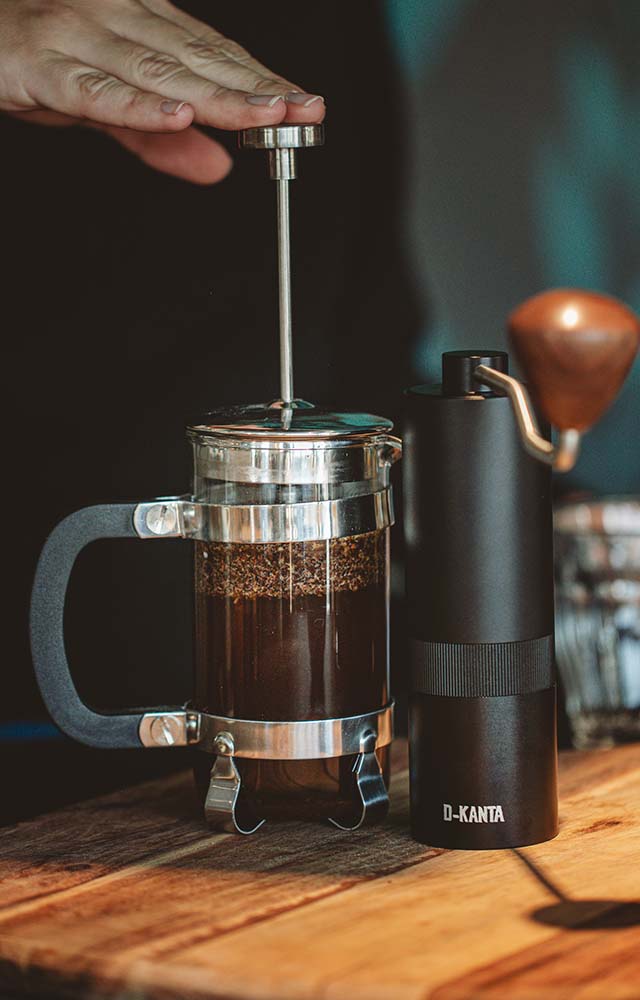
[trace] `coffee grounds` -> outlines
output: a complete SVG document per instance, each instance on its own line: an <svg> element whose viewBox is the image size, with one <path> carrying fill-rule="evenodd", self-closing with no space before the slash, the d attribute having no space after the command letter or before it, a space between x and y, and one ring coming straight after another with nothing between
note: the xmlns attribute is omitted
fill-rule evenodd
<svg viewBox="0 0 640 1000"><path fill-rule="evenodd" d="M291 598L309 595L321 596L330 591L358 591L385 579L385 531L379 530L363 534L319 541L255 544L216 542L196 542L195 579L196 591L207 596L237 600L262 597Z"/></svg>

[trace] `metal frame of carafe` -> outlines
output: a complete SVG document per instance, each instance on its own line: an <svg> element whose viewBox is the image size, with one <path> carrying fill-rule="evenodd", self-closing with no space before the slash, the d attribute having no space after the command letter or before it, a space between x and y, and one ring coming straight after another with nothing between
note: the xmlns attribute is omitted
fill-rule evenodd
<svg viewBox="0 0 640 1000"><path fill-rule="evenodd" d="M231 463L233 474L253 483L291 482L302 478L328 487L346 480L359 489L356 495L306 502L259 504L204 503L191 497L168 497L137 505L132 523L140 539L175 538L248 544L315 541L361 534L390 527L394 519L389 477L390 466L401 454L400 440L390 435L373 433L324 441L294 440L259 441L249 436L229 443L245 446L227 451L238 453ZM329 817L331 823L343 829L353 829L382 819L388 807L388 795L375 750L388 746L393 740L393 701L378 710L357 716L298 721L262 721L213 715L189 709L145 712L139 723L139 739L146 747L193 746L215 755L204 812L210 825L241 833L252 833L263 823L247 802L241 802L241 779L235 758L278 760L320 759L354 755L354 814L350 822ZM206 430L191 428L197 456L206 446ZM208 452L214 456L224 451L223 440L211 437ZM214 461L201 464L216 477L223 474ZM275 443L279 472L273 469L270 452ZM311 461L308 453L316 451L316 461Z"/></svg>

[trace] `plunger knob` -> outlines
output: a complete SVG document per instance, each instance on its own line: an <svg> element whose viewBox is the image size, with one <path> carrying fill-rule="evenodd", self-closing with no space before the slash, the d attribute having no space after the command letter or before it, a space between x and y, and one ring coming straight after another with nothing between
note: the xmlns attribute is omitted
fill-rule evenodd
<svg viewBox="0 0 640 1000"><path fill-rule="evenodd" d="M576 289L556 289L539 294L527 300L510 315L508 324L509 336L525 377L542 412L549 422L559 429L584 431L594 424L615 398L631 366L640 345L640 320L625 304L610 296Z"/></svg>
<svg viewBox="0 0 640 1000"><path fill-rule="evenodd" d="M239 148L264 150L268 151L270 176L274 180L294 180L297 175L296 150L324 145L324 126L320 124L277 125L248 128L238 133Z"/></svg>

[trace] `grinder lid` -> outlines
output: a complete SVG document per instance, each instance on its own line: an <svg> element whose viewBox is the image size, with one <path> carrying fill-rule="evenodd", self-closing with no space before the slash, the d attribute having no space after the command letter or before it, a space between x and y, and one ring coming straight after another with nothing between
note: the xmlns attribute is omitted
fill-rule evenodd
<svg viewBox="0 0 640 1000"><path fill-rule="evenodd" d="M494 389L474 380L474 373L477 367L483 365L499 371L508 374L508 356L505 352L485 349L447 351L442 354L442 384L443 394L449 396L457 396L473 394L487 395L492 393Z"/></svg>

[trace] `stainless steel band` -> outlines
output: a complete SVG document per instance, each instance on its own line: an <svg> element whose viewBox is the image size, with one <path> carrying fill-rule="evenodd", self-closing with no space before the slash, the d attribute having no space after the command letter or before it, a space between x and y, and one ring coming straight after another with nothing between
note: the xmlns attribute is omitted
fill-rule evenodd
<svg viewBox="0 0 640 1000"><path fill-rule="evenodd" d="M393 736L393 702L381 710L359 716L334 719L300 721L266 722L201 715L199 748L212 753L225 753L224 743L234 757L255 759L298 760L339 757L361 752L361 741L365 733L372 732L375 736L375 749L392 743Z"/></svg>
<svg viewBox="0 0 640 1000"><path fill-rule="evenodd" d="M192 430L188 435L193 441L195 474L197 479L232 483L327 484L375 480L381 476L387 486L390 466L400 458L402 447L400 439L390 434L367 435L340 440L318 438L312 441L301 439L270 440L264 443L259 440L227 437L213 438Z"/></svg>
<svg viewBox="0 0 640 1000"><path fill-rule="evenodd" d="M387 488L372 493L340 499L297 503L238 505L210 504L199 503L187 497L169 497L138 504L134 513L134 527L140 538L186 538L209 541L246 543L251 544L321 540L364 533L387 527L394 523L394 516L391 489Z"/></svg>
<svg viewBox="0 0 640 1000"><path fill-rule="evenodd" d="M348 816L327 817L334 826L348 831L382 820L388 809L388 794L382 771L375 750L391 744L393 737L393 701L383 709L358 716L318 720L265 722L258 720L243 720L184 710L147 713L142 717L139 728L140 741L148 747L193 745L215 755L205 805L205 818L213 828L250 835L263 824L264 819L257 815L250 798L242 795L242 777L234 760L242 758L257 760L300 760L334 758L354 755L352 796L353 808Z"/></svg>
<svg viewBox="0 0 640 1000"><path fill-rule="evenodd" d="M201 715L199 747L217 754L211 770L210 781L205 804L205 818L212 827L247 834L255 832L265 821L256 813L251 801L242 796L242 778L234 758L282 760L298 760L355 755L352 792L353 804L348 816L328 817L330 823L341 829L350 830L382 820L388 809L388 793L375 749L388 745L392 741L393 703L379 711L355 717L294 722L264 722Z"/></svg>
<svg viewBox="0 0 640 1000"><path fill-rule="evenodd" d="M389 745L393 739L393 720L394 702L390 703L382 709L359 716L317 720L268 722L257 720L246 720L200 713L192 710L147 712L141 719L139 730L140 739L144 746L157 747L197 745L199 749L211 753L251 759L292 760L319 759L345 756L362 752L362 741L366 734L372 733L374 737L373 750Z"/></svg>

